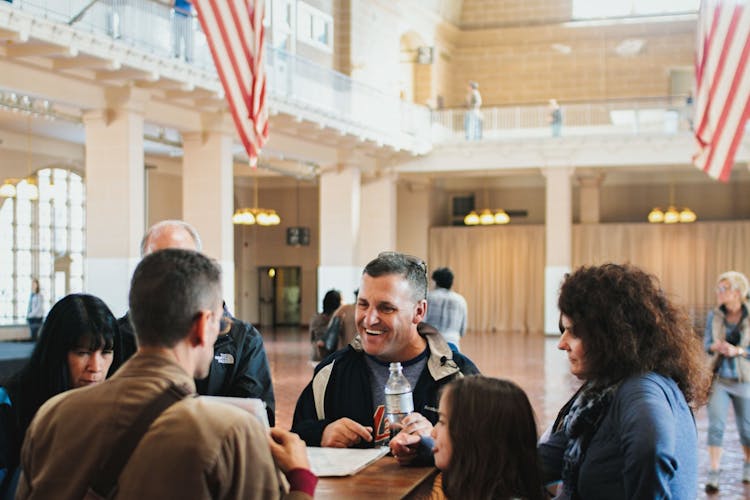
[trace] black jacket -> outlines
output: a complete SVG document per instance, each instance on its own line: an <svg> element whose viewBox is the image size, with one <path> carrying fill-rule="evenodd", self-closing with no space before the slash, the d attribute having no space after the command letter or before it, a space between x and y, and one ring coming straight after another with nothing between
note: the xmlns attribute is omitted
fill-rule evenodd
<svg viewBox="0 0 750 500"><path fill-rule="evenodd" d="M219 336L214 345L214 355L207 378L195 381L198 393L204 395L237 397L260 398L265 402L270 425L275 426L275 401L268 359L265 350L262 337L258 330L250 324L231 316L225 308L224 315L232 320L231 330L226 334ZM128 314L118 320L121 336L120 342L121 350L115 345L115 355L120 364L127 360L137 349L134 332ZM122 356L118 354L118 350L122 352Z"/></svg>
<svg viewBox="0 0 750 500"><path fill-rule="evenodd" d="M292 431L298 434L310 446L319 446L324 428L339 418L347 417L365 426L375 427L373 400L369 371L359 337L356 337L352 343L324 359L315 369L313 380L306 386L298 400L293 418ZM422 322L419 326L420 333L427 341L430 352L425 366L413 390L414 411L422 414L434 425L438 418L437 410L439 399L440 389L457 376L480 373L471 360L459 353L451 351L447 344L435 329ZM362 442L358 447L369 447L372 443Z"/></svg>

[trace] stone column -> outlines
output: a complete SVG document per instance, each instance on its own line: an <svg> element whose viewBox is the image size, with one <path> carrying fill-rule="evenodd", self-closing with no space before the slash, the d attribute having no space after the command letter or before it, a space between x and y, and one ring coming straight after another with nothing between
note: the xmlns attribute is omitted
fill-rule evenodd
<svg viewBox="0 0 750 500"><path fill-rule="evenodd" d="M204 130L183 134L183 174L182 179L183 219L196 227L202 239L204 253L219 262L223 270L222 277L224 299L230 311L235 312L234 228L231 219L234 208L232 143L234 127L227 115L205 115L201 117Z"/></svg>
<svg viewBox="0 0 750 500"><path fill-rule="evenodd" d="M565 274L570 272L572 261L572 193L570 179L573 172L573 168L546 168L542 170L546 178L546 216L545 220L546 234L545 298L544 307L545 313L544 322L545 334L559 334L558 322L559 314L557 303L560 285Z"/></svg>
<svg viewBox="0 0 750 500"><path fill-rule="evenodd" d="M396 251L397 219L396 214L397 202L396 175L389 173L380 173L375 177L362 182L362 203L360 221L361 229L359 243L359 262L362 267L379 253L383 251Z"/></svg>
<svg viewBox="0 0 750 500"><path fill-rule="evenodd" d="M100 297L108 305L116 316L124 314L128 308L127 299L132 272L140 259L140 242L145 230L144 185L143 113L149 92L136 88L124 88L107 91L107 108L86 113L84 119L86 139L85 158L87 207L86 212L86 230L85 291Z"/></svg>
<svg viewBox="0 0 750 500"><path fill-rule="evenodd" d="M594 173L582 173L577 176L580 187L579 189L580 211L580 222L584 224L600 223L600 189L604 178L604 174Z"/></svg>
<svg viewBox="0 0 750 500"><path fill-rule="evenodd" d="M339 289L347 301L359 284L362 268L358 261L359 252L361 194L360 183L361 173L357 166L350 164L343 164L334 169L324 171L321 175L319 181L320 202L319 206L320 234L320 251L318 273L318 302L319 304L326 291L332 288Z"/></svg>

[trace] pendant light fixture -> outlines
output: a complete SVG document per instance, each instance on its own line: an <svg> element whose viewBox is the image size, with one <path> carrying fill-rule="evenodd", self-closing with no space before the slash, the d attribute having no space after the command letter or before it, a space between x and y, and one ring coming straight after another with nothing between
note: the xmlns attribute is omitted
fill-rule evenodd
<svg viewBox="0 0 750 500"><path fill-rule="evenodd" d="M471 210L464 218L464 225L470 226L483 225L503 225L510 222L510 216L502 209L494 209L484 208L478 212L475 210ZM483 197L485 206L488 206L488 192L485 187L483 194Z"/></svg>
<svg viewBox="0 0 750 500"><path fill-rule="evenodd" d="M669 224L682 223L691 223L697 221L697 215L690 208L686 207L679 209L675 206L674 199L674 185L670 184L669 206L666 210L656 207L651 210L647 216L648 222L656 224L659 223Z"/></svg>
<svg viewBox="0 0 750 500"><path fill-rule="evenodd" d="M259 181L257 167L252 167L254 180L254 202L252 208L238 208L232 216L232 222L236 225L249 225L272 226L280 224L280 217L275 210L271 209L258 208L258 185Z"/></svg>

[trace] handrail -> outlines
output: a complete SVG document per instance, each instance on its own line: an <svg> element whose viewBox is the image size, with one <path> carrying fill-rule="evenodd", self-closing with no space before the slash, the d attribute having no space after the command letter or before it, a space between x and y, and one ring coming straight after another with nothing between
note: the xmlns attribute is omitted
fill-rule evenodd
<svg viewBox="0 0 750 500"><path fill-rule="evenodd" d="M330 118L328 125L339 127L345 132L394 146L414 149L416 144L429 144L429 109L413 104L335 71L266 44L266 69L272 110L275 101L289 104L295 109L309 111L322 118ZM195 17L174 16L173 10L169 5L151 0L125 0L62 2L58 0L17 0L10 6L36 16L67 25L76 17L74 28L110 37L121 43L149 52L159 57L179 59L215 74L215 68L206 39Z"/></svg>
<svg viewBox="0 0 750 500"><path fill-rule="evenodd" d="M692 103L688 103L683 95L639 98L599 100L572 104L560 103L562 122L557 129L552 125L551 108L547 105L507 106L483 107L478 115L464 109L445 109L432 111L432 143L457 141L475 138L474 131L477 126L481 129L481 139L502 139L526 137L544 137L559 135L567 136L625 134L674 134L692 129Z"/></svg>

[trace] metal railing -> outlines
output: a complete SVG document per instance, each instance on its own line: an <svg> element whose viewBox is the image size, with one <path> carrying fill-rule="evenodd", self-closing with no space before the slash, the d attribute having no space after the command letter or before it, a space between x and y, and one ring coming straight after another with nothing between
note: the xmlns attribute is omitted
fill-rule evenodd
<svg viewBox="0 0 750 500"><path fill-rule="evenodd" d="M684 96L620 99L568 104L561 102L562 118L560 135L567 136L629 134L674 134L691 128L692 105L687 104ZM545 105L485 107L480 112L482 139L515 139L525 137L549 137L555 133L551 123L551 108ZM471 113L464 109L445 109L432 112L432 141L436 143L462 141L471 135Z"/></svg>
<svg viewBox="0 0 750 500"><path fill-rule="evenodd" d="M394 146L412 147L416 144L429 144L429 110L425 107L406 102L340 73L266 44L266 67L271 108L275 99L332 119L345 132L364 136ZM175 58L209 71L216 72L206 39L195 16L186 16L164 3L152 0L13 0L12 7L54 22L73 26L77 29L109 37L117 41L163 58Z"/></svg>

